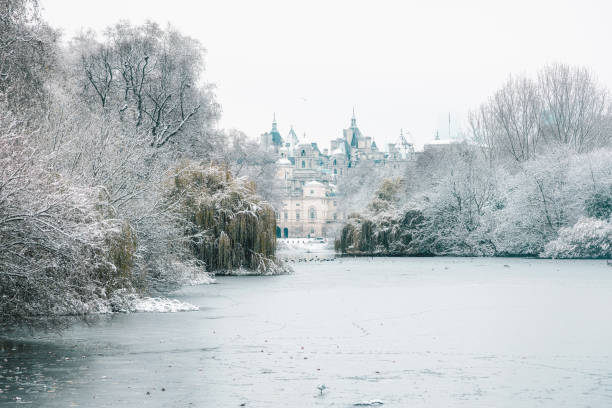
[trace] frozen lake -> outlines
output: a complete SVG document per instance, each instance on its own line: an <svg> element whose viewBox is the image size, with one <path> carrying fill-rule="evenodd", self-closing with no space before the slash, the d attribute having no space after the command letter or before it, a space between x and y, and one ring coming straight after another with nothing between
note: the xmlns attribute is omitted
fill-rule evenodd
<svg viewBox="0 0 612 408"><path fill-rule="evenodd" d="M184 288L170 296L200 306L199 312L119 314L90 327L81 324L60 336L46 335L27 342L4 342L0 355L0 406L28 403L43 407L350 407L362 401L381 400L385 407L612 407L612 269L603 261L562 261L519 259L455 258L359 258L317 263L296 263L294 275L267 277L221 277L215 285ZM321 396L317 387L323 383L327 388Z"/></svg>

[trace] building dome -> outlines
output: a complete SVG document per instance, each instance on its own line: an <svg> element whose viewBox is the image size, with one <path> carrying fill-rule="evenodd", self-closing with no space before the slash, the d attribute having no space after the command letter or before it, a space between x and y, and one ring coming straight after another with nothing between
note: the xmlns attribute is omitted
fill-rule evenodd
<svg viewBox="0 0 612 408"><path fill-rule="evenodd" d="M280 158L277 162L278 165L283 166L291 166L291 161L285 158Z"/></svg>

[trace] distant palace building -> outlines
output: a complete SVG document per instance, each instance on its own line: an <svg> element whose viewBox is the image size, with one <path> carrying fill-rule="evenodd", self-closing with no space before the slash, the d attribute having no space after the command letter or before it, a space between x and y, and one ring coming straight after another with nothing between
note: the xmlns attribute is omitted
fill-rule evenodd
<svg viewBox="0 0 612 408"><path fill-rule="evenodd" d="M277 176L284 186L284 196L281 210L277 212L277 236L286 238L303 237L325 237L333 235L344 222L346 216L340 208L336 185L344 178L350 176L353 169L363 166L385 167L396 169L400 172L409 161L414 160L414 148L401 134L399 144L389 144L386 152L381 151L371 137L363 135L357 125L354 111L349 128L343 130L342 137L332 140L329 149L320 150L317 143L309 143L299 139L292 126L285 139L281 136L274 116L271 130L261 135L261 147L278 155L277 168Z"/></svg>

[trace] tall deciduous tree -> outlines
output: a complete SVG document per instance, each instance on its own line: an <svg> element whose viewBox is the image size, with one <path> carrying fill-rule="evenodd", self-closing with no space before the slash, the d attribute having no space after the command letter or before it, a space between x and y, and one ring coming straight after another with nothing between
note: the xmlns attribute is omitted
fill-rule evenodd
<svg viewBox="0 0 612 408"><path fill-rule="evenodd" d="M170 27L164 30L154 23L147 23L141 26L133 26L125 21L105 30L104 41L100 42L90 33L79 36L72 42L77 62L76 71L81 83L83 97L92 104L92 108L115 112L138 128L144 129L149 136L149 145L157 149L170 144L193 144L193 139L206 135L206 130L211 130L220 110L213 97L211 86L204 84L202 78L204 49L198 41L182 35Z"/></svg>
<svg viewBox="0 0 612 408"><path fill-rule="evenodd" d="M610 117L612 113L612 106L609 92L599 84L593 74L585 68L558 64L545 67L538 75L539 85L543 108L543 120L544 134L548 142L570 146L578 152L588 151L602 144L610 143L611 137Z"/></svg>
<svg viewBox="0 0 612 408"><path fill-rule="evenodd" d="M56 57L56 32L41 20L38 9L38 3L34 0L0 0L0 95L9 100L7 106L14 111L24 108L30 108L44 101L45 91L44 83L53 70Z"/></svg>
<svg viewBox="0 0 612 408"><path fill-rule="evenodd" d="M485 147L490 156L504 160L508 159L521 163L564 145L579 154L612 143L612 102L608 90L599 84L593 74L584 68L556 64L545 67L538 75L537 81L524 76L513 77L485 103L468 116L473 139Z"/></svg>

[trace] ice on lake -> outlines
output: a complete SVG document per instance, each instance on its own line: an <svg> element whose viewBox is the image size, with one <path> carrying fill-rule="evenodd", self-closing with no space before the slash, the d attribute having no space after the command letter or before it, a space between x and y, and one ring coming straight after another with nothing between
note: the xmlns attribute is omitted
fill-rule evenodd
<svg viewBox="0 0 612 408"><path fill-rule="evenodd" d="M103 317L97 325L76 327L59 336L50 334L27 341L5 341L0 352L0 405L28 402L45 407L85 406L214 407L349 407L372 401L383 407L545 407L612 407L612 269L603 261L571 261L489 258L344 258L329 262L295 263L293 275L258 277L218 277L217 284L187 287L169 296L200 308L186 313L139 313Z"/></svg>

